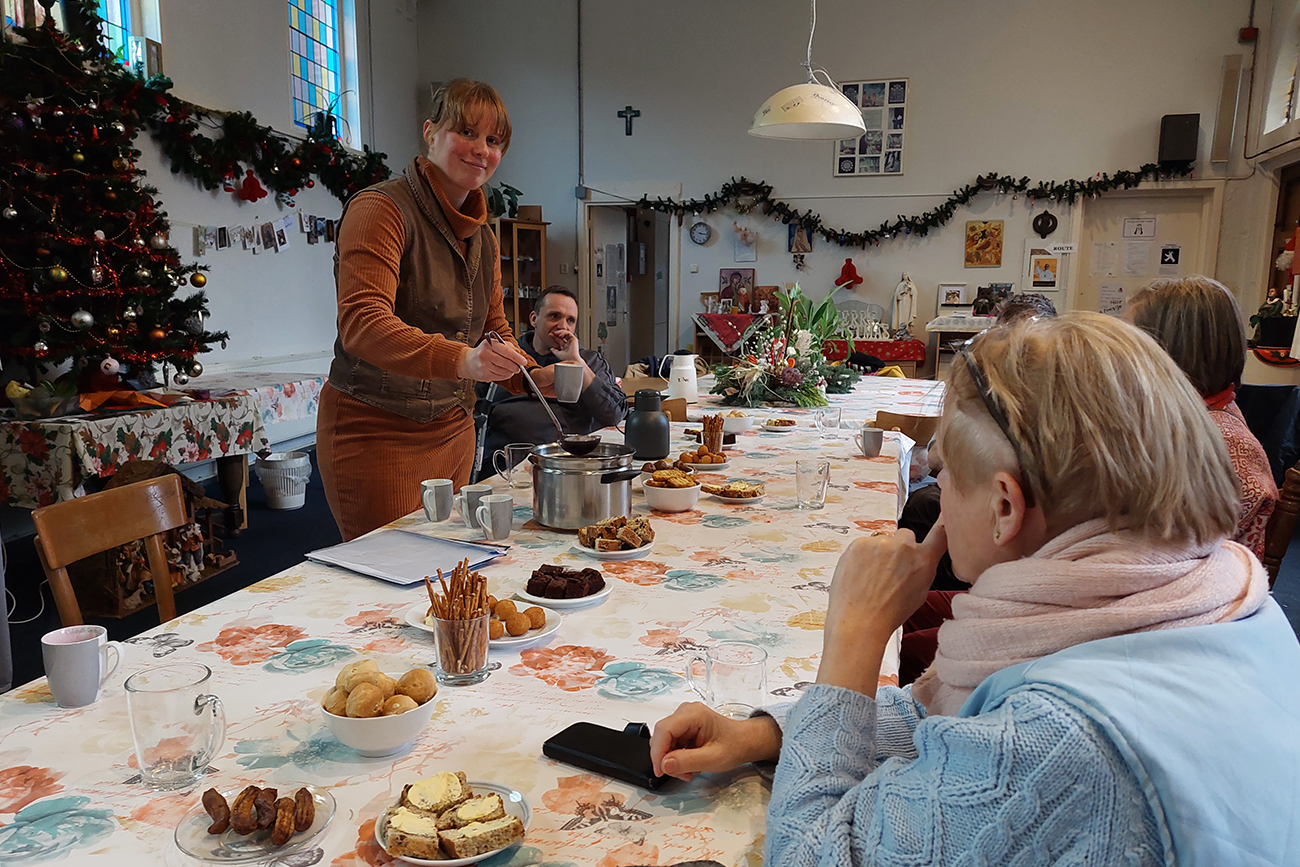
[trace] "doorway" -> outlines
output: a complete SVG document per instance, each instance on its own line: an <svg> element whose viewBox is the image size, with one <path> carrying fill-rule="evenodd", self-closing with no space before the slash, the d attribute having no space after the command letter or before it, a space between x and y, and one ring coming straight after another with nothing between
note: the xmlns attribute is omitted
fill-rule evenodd
<svg viewBox="0 0 1300 867"><path fill-rule="evenodd" d="M1214 274L1221 207L1221 186L1184 187L1110 192L1097 199L1084 201L1071 303L1071 309L1106 312L1119 316L1131 296L1156 278Z"/></svg>
<svg viewBox="0 0 1300 867"><path fill-rule="evenodd" d="M616 376L622 376L628 365L650 355L667 355L669 342L669 255L670 223L667 215L623 205L604 204L587 207L589 295L587 301L586 345L603 353Z"/></svg>

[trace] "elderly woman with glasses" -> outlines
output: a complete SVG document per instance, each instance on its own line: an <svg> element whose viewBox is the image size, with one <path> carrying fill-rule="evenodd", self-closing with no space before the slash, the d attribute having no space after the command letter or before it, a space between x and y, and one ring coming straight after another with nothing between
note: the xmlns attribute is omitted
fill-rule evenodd
<svg viewBox="0 0 1300 867"><path fill-rule="evenodd" d="M830 594L818 677L796 703L737 722L697 704L684 705L656 726L650 748L656 771L682 778L762 760L777 760L766 830L766 863L784 865L910 864L1275 865L1300 863L1300 756L1292 743L1300 721L1300 643L1268 591L1264 570L1247 549L1227 539L1236 523L1236 484L1222 439L1184 375L1150 337L1124 322L1092 313L994 328L966 348L954 365L937 445L944 458L941 523L919 545L908 532L853 541L837 564ZM954 600L954 619L940 628L936 663L908 689L877 685L890 635L920 603L944 548L972 590Z"/></svg>

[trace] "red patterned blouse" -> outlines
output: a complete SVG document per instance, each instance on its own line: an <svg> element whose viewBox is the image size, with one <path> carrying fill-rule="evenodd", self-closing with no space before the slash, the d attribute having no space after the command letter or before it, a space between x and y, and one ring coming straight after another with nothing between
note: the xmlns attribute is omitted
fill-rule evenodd
<svg viewBox="0 0 1300 867"><path fill-rule="evenodd" d="M1262 559L1264 551L1265 530L1278 498L1278 491L1271 472L1267 456L1262 446L1249 429L1233 399L1220 409L1210 405L1210 414L1223 435L1233 467L1239 478L1242 490L1242 502L1234 540L1247 547Z"/></svg>

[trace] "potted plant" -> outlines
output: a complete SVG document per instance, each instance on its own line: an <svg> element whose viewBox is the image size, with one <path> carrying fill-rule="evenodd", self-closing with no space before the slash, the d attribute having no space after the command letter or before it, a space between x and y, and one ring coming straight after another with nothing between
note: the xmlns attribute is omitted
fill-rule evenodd
<svg viewBox="0 0 1300 867"><path fill-rule="evenodd" d="M520 190L503 182L498 185L488 185L488 207L492 216L496 218L504 217L513 218L517 217Z"/></svg>

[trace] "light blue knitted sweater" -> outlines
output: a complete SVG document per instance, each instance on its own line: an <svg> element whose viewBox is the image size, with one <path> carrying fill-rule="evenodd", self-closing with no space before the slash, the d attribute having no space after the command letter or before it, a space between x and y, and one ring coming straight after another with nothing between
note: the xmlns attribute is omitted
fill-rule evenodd
<svg viewBox="0 0 1300 867"><path fill-rule="evenodd" d="M927 717L909 689L881 688L873 698L835 686L813 685L793 707L772 709L784 735L768 813L766 865L891 865L1171 865L1220 867L1300 864L1300 753L1292 741L1300 725L1300 645L1280 608L1270 598L1256 614L1230 623L1147 632L1092 641L997 673L985 680L955 716Z"/></svg>
<svg viewBox="0 0 1300 867"><path fill-rule="evenodd" d="M784 733L768 814L765 864L775 867L802 865L1025 865L1074 864L1135 866L1164 864L1158 831L1146 799L1122 758L1097 726L1065 702L1046 693L1024 692L1014 695L996 711L971 718L939 717L924 719L924 709L912 699L910 688L881 688L875 699L837 686L813 685L783 719L780 708L772 710Z"/></svg>

